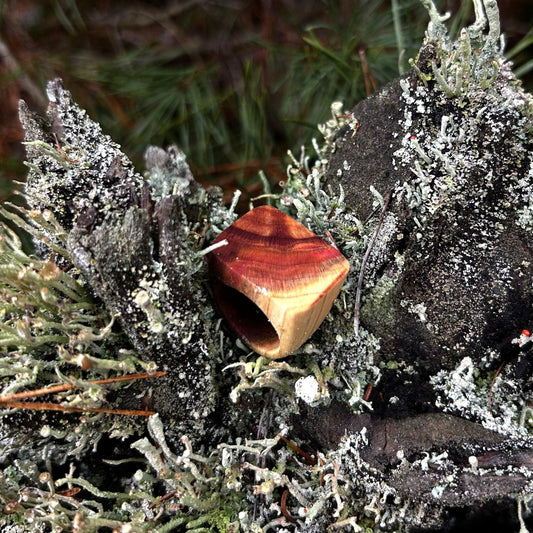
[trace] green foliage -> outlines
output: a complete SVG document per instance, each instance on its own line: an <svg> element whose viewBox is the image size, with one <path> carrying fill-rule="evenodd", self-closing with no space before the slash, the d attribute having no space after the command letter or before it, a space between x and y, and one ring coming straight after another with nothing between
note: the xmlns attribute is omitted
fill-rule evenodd
<svg viewBox="0 0 533 533"><path fill-rule="evenodd" d="M46 54L34 61L28 71L44 85L45 80L60 75L75 97L115 140L123 144L127 153L138 163L146 146L176 144L185 152L193 168L209 174L216 166L230 163L239 167L254 161L272 161L282 175L286 148L297 150L316 136L316 124L326 119L331 101L342 99L349 107L398 74L398 45L405 47L401 56L406 59L415 54L422 37L427 16L418 0L400 1L393 15L389 2L365 0L351 4L328 0L301 5L289 2L275 11L265 11L263 6L245 6L244 2L198 5L194 3L179 5L117 7L103 17L102 5L87 2L53 1L53 11L36 13L36 25L23 27L36 43L42 42Z"/></svg>
<svg viewBox="0 0 533 533"><path fill-rule="evenodd" d="M230 181L246 188L257 179L256 166L268 167L269 178L276 181L283 174L285 149L290 148L297 154L301 145L308 145L316 133L316 124L326 121L330 102L341 99L349 107L408 68L408 59L414 56L424 33L427 16L420 0L362 0L344 3L333 0L305 3L288 0L274 10L258 2L204 3L117 3L53 0L48 11L30 2L25 17L13 18L18 3L14 0L0 3L0 27L17 47L15 34L23 36L27 55L13 74L24 88L28 77L41 85L59 74L75 97L116 141L120 142L138 166L146 146L177 144L182 148L195 172L213 182L230 163ZM514 60L519 77L533 71L531 31L518 44L511 34L512 46L507 57ZM449 27L452 40L472 15L472 2L460 2ZM5 168L8 173L22 177L23 170Z"/></svg>
<svg viewBox="0 0 533 533"><path fill-rule="evenodd" d="M533 71L533 60L527 52L533 45L533 27L514 47L507 52L506 57L515 63L514 71L517 77L520 78Z"/></svg>

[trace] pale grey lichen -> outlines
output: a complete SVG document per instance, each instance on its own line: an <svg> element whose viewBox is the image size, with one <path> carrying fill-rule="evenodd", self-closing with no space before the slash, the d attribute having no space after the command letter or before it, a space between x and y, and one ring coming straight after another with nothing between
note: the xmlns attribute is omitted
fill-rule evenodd
<svg viewBox="0 0 533 533"><path fill-rule="evenodd" d="M503 62L503 36L500 32L499 13L496 0L474 0L475 22L467 28L463 28L458 41L451 40L443 24L450 14L440 15L431 0L422 0L430 15L430 21L426 34L426 43L435 43L437 55L430 63L431 69L431 74L447 97L453 98L472 93L479 89L484 90L490 89L491 84L495 81ZM412 66L417 69L425 83L429 78L421 72L415 62L411 62Z"/></svg>
<svg viewBox="0 0 533 533"><path fill-rule="evenodd" d="M528 185L533 179L533 161L531 161L527 176L524 180L523 186L521 188L523 192L521 199L522 207L518 209L518 213L517 223L523 228L530 231L533 231L533 192Z"/></svg>
<svg viewBox="0 0 533 533"><path fill-rule="evenodd" d="M413 526L440 525L446 507L481 501L455 489L455 484L493 482L509 477L509 486L526 501L531 493L531 472L525 467L485 467L482 447L459 441L468 463L461 465L436 445L401 446L402 432L388 443L400 446L381 470L369 453L371 425L344 424L343 438L333 446L308 453L286 444L307 408L317 413L317 423L328 425L317 410L335 404L348 406L345 417L367 417L375 406L366 393L389 372L401 370L402 380L415 379L417 369L403 359L381 361L382 338L362 327L355 336L353 326L357 274L364 265L366 296L361 313L389 322L395 286L404 267L402 251L387 255L405 239L397 212L385 212L379 235L365 266L362 262L387 194L372 186L369 219L360 219L347 205L343 186L325 186L325 173L340 129L357 136L359 120L339 103L332 104L332 119L322 127L325 144L312 143L316 154L292 158L280 195L264 190L268 199L334 245L349 259L352 272L324 325L289 361L268 361L253 354L226 331L208 296L204 255L212 240L235 219L235 204L223 206L220 191L198 187L180 150L149 147L146 156L147 169L144 181L118 147L55 84L49 92L56 137L42 134L48 129L23 107L30 167L27 194L34 211L3 210L0 214L45 241L40 255L28 256L17 236L3 224L1 241L2 299L0 343L6 353L0 369L5 393L66 379L66 370L89 367L89 376L154 371L157 364L168 369L171 381L152 384L152 393L142 388L122 393L132 401L139 395L159 398L160 414L149 418L147 435L141 422L96 414L69 420L30 416L25 448L6 412L3 420L0 495L5 515L0 521L8 529L23 521L38 531L47 527L90 531L105 527L123 531L315 531L351 529L355 531L403 531ZM421 248L434 237L428 229L432 216L452 217L455 207L471 208L492 193L494 181L492 158L520 160L528 176L509 172L504 193L496 199L494 219L478 219L472 239L459 244L447 267L458 268L459 259L486 252L493 236L504 232L500 213L512 213L520 227L532 231L531 155L526 146L531 116L531 98L517 89L508 64L503 59L495 1L475 0L476 21L453 43L433 3L426 1L431 18L424 49L434 51L425 68L416 62L420 85L400 81L405 112L401 123L402 145L394 156L397 169L411 169L411 179L394 184L394 195L412 211ZM485 369L466 357L459 366L436 373L430 383L438 397L433 407L454 412L527 443L527 431L519 426L531 416L520 407L524 399L517 383L505 370L493 385L480 374L502 354L484 353ZM108 439L117 446L124 441L121 458L106 465L117 487L107 489L79 458L94 462L96 448ZM74 378L82 391L63 398L64 405L100 406L119 399L112 391L90 384L80 371ZM428 302L405 297L400 304L421 326L439 334ZM497 154L487 153L502 130L516 134L500 140L507 151ZM426 124L423 117L437 105L442 111L438 124ZM470 172L476 170L484 187L471 191ZM346 158L336 172L341 177L355 170ZM511 277L502 263L501 290L508 289ZM515 451L498 440L494 453L511 454ZM121 472L134 451L139 465ZM75 500L74 488L83 488L85 496ZM486 402L491 393L494 412L489 412ZM73 264L77 267L66 272L57 266ZM395 394L387 407L401 403ZM504 485L492 495L506 495ZM38 439L27 437L38 427ZM457 422L445 418L448 429Z"/></svg>
<svg viewBox="0 0 533 533"><path fill-rule="evenodd" d="M425 83L413 85L406 79L400 81L405 109L402 146L395 154L396 169L409 168L413 178L398 185L397 194L412 211L421 242L432 243L436 236L427 229L427 222L438 216L452 224L458 213L474 212L479 214L449 252L449 256L442 270L459 271L465 286L483 283L477 264L481 257L498 254L498 241L509 232L507 221L511 220L526 231L531 232L531 170L533 161L529 147L531 136L531 96L521 90L502 51L496 2L474 1L476 17L474 24L462 31L458 42L451 42L443 30L442 19L434 8L430 8L431 21L426 38L426 44L435 47L433 56L427 59L428 69L423 72L417 67L418 76ZM487 426L513 431L520 416L522 398L518 390L512 391L512 377L505 379L508 395L498 393L498 384L485 383L482 391L478 386L466 391L458 378L461 372L442 370L433 382L440 394L439 406L483 420ZM516 290L514 272L502 256L493 260L499 278L490 281L496 294ZM422 324L435 333L440 333L434 326L435 315L424 312L431 307L428 301L412 301L409 309L421 316L416 309L424 309ZM435 107L435 91L441 91L445 97L437 106L441 121L430 126L423 116L427 109ZM473 325L463 336L464 346L483 342L484 331L478 330ZM488 349L484 356L487 367L503 356ZM497 422L487 408L490 398L494 401L492 408L499 412ZM423 244L420 248L420 258L431 252ZM517 331L528 324L516 324ZM493 309L495 315L504 310ZM482 206L491 204L490 211ZM483 368L475 371L483 375Z"/></svg>
<svg viewBox="0 0 533 533"><path fill-rule="evenodd" d="M47 93L50 104L50 114L55 122L56 131L45 135L37 117L33 117L22 102L21 104L23 125L26 132L26 145L29 170L26 188L26 196L30 204L36 209L52 211L62 226L68 230L75 221L77 215L88 212L103 214L115 209L123 209L129 204L131 193L140 194L142 177L134 171L132 164L120 150L119 145L103 134L100 126L89 119L85 111L77 106L70 106L60 99L64 96L50 83ZM41 155L47 158L45 167ZM121 180L115 179L118 174ZM46 175L42 174L46 168Z"/></svg>

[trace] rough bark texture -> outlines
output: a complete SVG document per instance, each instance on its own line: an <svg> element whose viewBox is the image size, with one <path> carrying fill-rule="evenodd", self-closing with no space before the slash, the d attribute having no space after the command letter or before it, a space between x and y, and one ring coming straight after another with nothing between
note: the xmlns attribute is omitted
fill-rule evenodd
<svg viewBox="0 0 533 533"><path fill-rule="evenodd" d="M207 500L229 508L247 532L271 521L309 533L368 519L376 531L449 525L462 509L508 509L511 498L532 498L533 443L526 429L531 391L530 335L519 333L533 323L533 215L532 100L519 87L501 53L495 3L484 0L484 14L452 44L434 7L426 41L412 70L352 109L347 125L326 138L329 146L313 170L291 169L279 204L310 225L334 234L354 269L328 321L289 365L272 366L260 360L238 363L233 338L223 333L209 297L201 249L234 220L232 209L221 206L219 193L197 186L179 150L150 148L147 155L148 179L144 181L116 145L78 108L57 80L49 85L49 118L40 120L21 105L31 167L26 191L31 208L52 210L66 233L67 253L98 302L117 316L131 346L147 361L153 361L168 373L152 391L152 404L165 424L156 437L168 464L146 438L135 443L162 477L176 469L169 484L185 512L213 510ZM242 438L275 435L281 428L324 454L323 476L290 460L276 439L242 443ZM175 457L163 441L180 449L182 434L211 448L217 464L187 452ZM317 395L304 404L295 399L296 378L303 375L317 386ZM231 362L242 382L231 393L242 402L234 406L227 399L233 380L220 372ZM362 290L361 329L354 335L352 304ZM288 493L301 513L296 521L287 510ZM380 217L379 193L393 198ZM280 394L261 396L264 387L274 388ZM345 195L334 199L328 193L341 187ZM374 243L365 264L365 244ZM357 266L364 274L359 288ZM207 501L195 501L200 491ZM229 444L214 448L224 438Z"/></svg>
<svg viewBox="0 0 533 533"><path fill-rule="evenodd" d="M364 433L364 443L358 455L383 474L387 484L408 501L430 502L450 508L469 506L488 501L506 506L505 499L518 493L531 494L532 442L515 436L510 426L493 420L505 410L505 390L520 403L531 401L531 367L527 334L520 334L533 323L533 240L530 193L533 180L531 118L531 97L522 92L503 61L498 60L498 70L490 79L474 69L479 79L465 79L462 89L445 84L434 72L446 73L454 61L442 57L442 42L427 42L414 69L351 109L351 123L337 131L329 150L326 183L333 188L342 184L347 205L362 221L376 215L376 198L372 187L385 196L389 191L393 194L364 274L361 326L379 338L380 348L375 357L382 368L381 380L371 392L373 414L351 415L348 408L334 403L324 410L307 412L294 421L299 432L321 449L332 449L348 435ZM489 376L499 367L506 377L498 394ZM420 453L437 459L429 470L420 463ZM441 407L469 420L432 412ZM487 380L476 391L475 379ZM445 450L446 457L441 464L439 456ZM493 393L500 398L495 407Z"/></svg>
<svg viewBox="0 0 533 533"><path fill-rule="evenodd" d="M388 260L382 261L377 272L369 272L369 277L378 288L390 286L386 300L372 301L372 288L368 288L362 314L362 325L381 338L381 356L384 360L403 359L429 375L443 368L453 368L466 355L478 361L507 344L506 351L513 352L511 340L533 321L533 288L530 281L533 275L531 232L518 225L519 209L529 183L531 140L516 143L524 128L524 118L518 114L519 109L502 107L500 98L480 92L469 95L467 101L439 100L431 88L421 93L422 82L413 70L404 80L410 92L419 98L423 111L415 113L398 79L351 110L361 125L356 135L340 130L329 160L328 182L343 184L347 204L364 221L372 211L371 185L383 194L392 189L396 191L388 217L394 217L395 234L388 244ZM401 191L404 183L416 189L417 176L412 173L413 162L404 164L401 152L405 151L406 135L418 136L417 141L427 153L427 189L423 192L433 208L430 213L424 204L416 207ZM449 140L440 135L444 116L451 128L465 127L465 138L460 141L448 131ZM455 174L453 186L443 185L447 162ZM403 255L401 272L394 260L394 253ZM430 151L441 144L442 159ZM409 129L405 132L406 112L412 117ZM496 82L503 86L509 82L503 79ZM339 179L337 169L343 169Z"/></svg>
<svg viewBox="0 0 533 533"><path fill-rule="evenodd" d="M35 165L47 169L46 173L30 172L25 194L34 209L50 209L68 233L67 246L75 266L79 268L92 291L118 319L132 344L146 361L153 361L167 373L153 390L150 407L158 411L168 424L170 438L188 434L194 439L202 438L212 425L210 421L216 406L213 362L202 339L208 314L202 311L199 298L208 299L207 294L193 295L189 247L194 247L192 229L202 231L210 223L205 206L221 200L214 191L205 194L204 206L199 206L198 195L203 193L193 179L181 153L152 148L147 155L154 180L151 187L135 172L131 163L115 144L71 100L70 93L62 88L60 79L49 84L50 107L47 121L39 120L21 105L21 120L25 128L27 142L41 141L57 148L55 160L41 150L42 145L29 144L29 157ZM131 405L131 396L126 392L122 401ZM201 268L203 260L199 257L196 261Z"/></svg>

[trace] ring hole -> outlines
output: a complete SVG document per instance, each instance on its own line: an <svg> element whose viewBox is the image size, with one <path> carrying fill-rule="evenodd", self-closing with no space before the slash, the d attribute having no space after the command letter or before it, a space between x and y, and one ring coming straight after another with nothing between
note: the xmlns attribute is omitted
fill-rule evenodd
<svg viewBox="0 0 533 533"><path fill-rule="evenodd" d="M271 322L258 306L243 294L236 290L219 282L214 284L214 292L217 303L220 310L233 330L251 346L255 350L259 352L275 350L279 349L280 343L279 337Z"/></svg>

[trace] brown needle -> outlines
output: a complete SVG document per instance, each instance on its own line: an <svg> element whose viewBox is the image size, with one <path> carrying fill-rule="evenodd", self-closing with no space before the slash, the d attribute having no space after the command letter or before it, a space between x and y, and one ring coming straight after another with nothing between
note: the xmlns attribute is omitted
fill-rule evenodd
<svg viewBox="0 0 533 533"><path fill-rule="evenodd" d="M38 397L46 394L50 394L74 389L78 385L68 383L43 388L6 395L0 395L0 407L37 410L43 410L69 412L87 412L108 413L121 415L142 416L150 416L156 413L146 410L127 410L104 408L66 407L50 402L30 402L20 401L21 399ZM118 382L156 377L160 377L166 374L165 372L156 372L152 374L143 373L134 374L99 380L94 380L87 382L92 384L99 385L109 384Z"/></svg>

